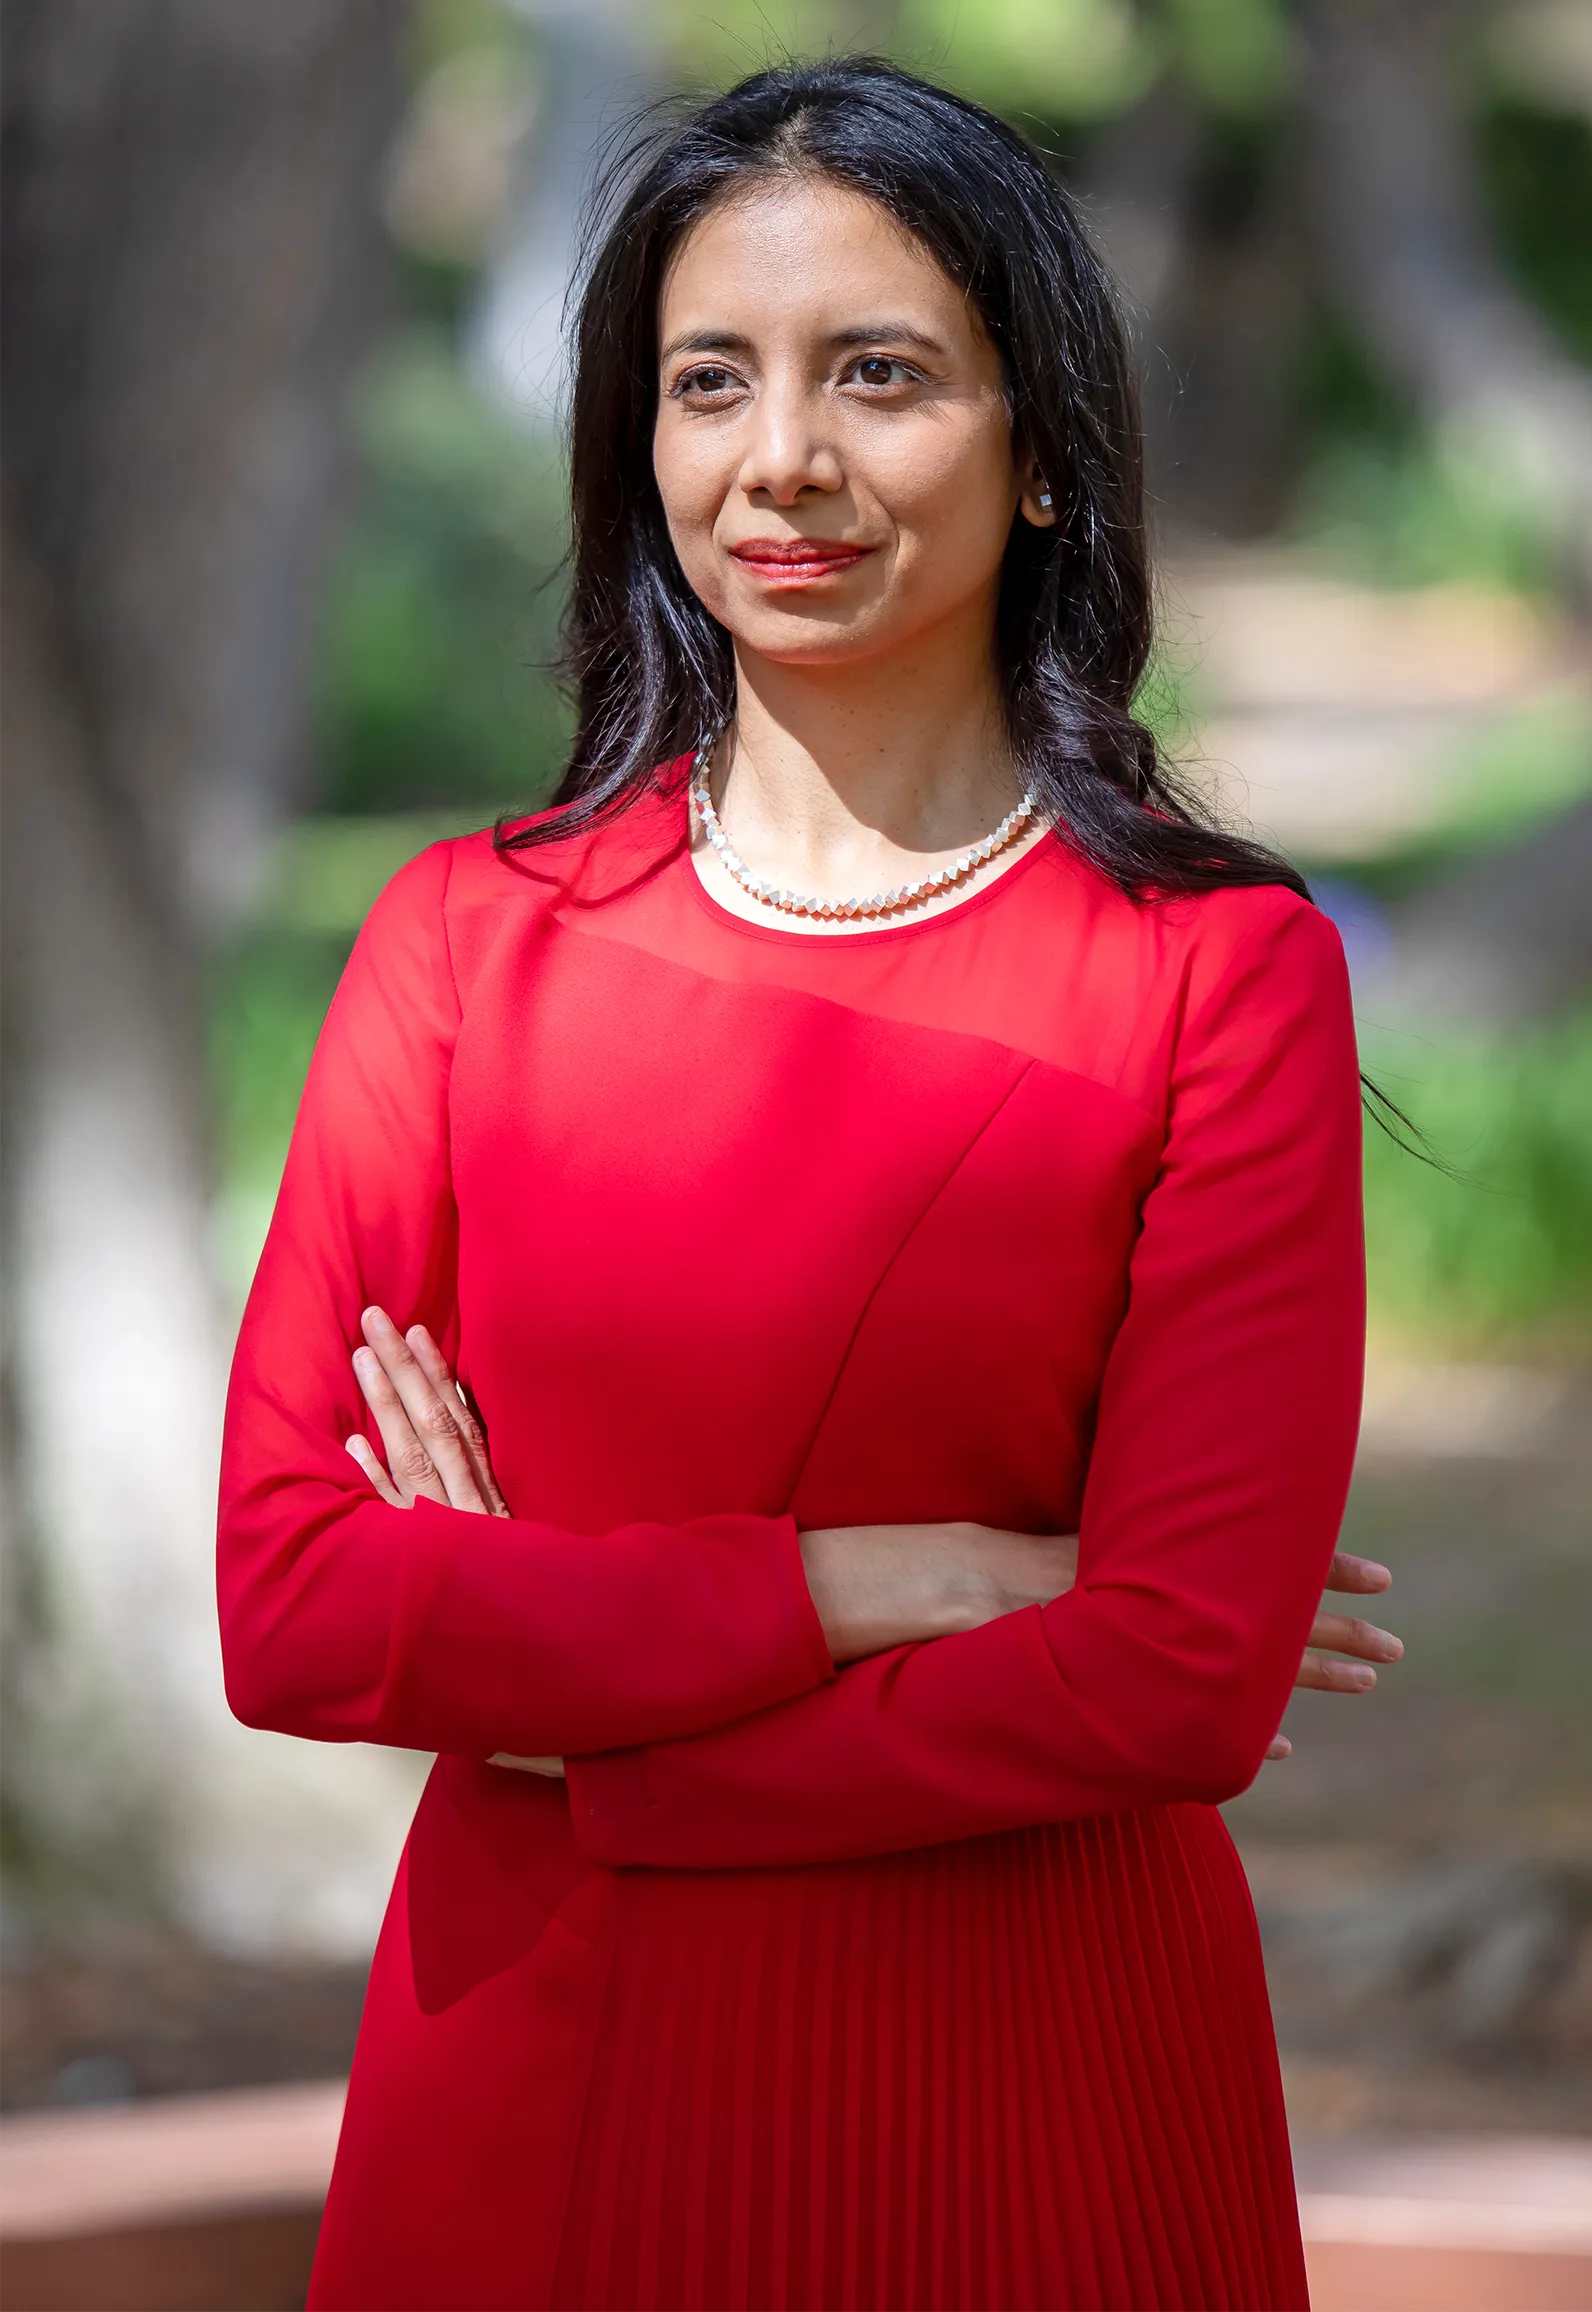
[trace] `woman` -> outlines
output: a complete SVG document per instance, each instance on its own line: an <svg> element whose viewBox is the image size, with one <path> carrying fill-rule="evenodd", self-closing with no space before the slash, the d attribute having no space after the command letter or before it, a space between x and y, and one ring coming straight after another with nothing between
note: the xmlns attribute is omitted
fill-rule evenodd
<svg viewBox="0 0 1592 2312"><path fill-rule="evenodd" d="M376 1958L312 2299L319 2306L1294 2306L1306 2301L1274 2049L1248 1889L1215 1807L1254 1778L1296 1675L1330 1687L1374 1672L1300 1666L1340 1519L1357 1421L1362 1323L1356 1060L1340 946L1286 867L1184 809L1131 710L1149 644L1136 425L1109 291L1065 201L1022 142L982 111L877 65L767 72L709 106L626 177L581 306L573 446L576 745L559 807L530 823L426 851L378 901L326 1023L237 1357L224 1487L220 1587L231 1697L250 1724L437 1751ZM1397 1641L1323 1617L1317 1640L1392 1659ZM1387 1577L1339 1560L1338 1586L1373 1590Z"/></svg>

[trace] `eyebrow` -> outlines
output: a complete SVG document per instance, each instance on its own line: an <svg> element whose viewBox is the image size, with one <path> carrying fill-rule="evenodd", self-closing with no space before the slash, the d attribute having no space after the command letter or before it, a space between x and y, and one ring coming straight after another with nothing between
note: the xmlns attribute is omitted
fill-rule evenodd
<svg viewBox="0 0 1592 2312"><path fill-rule="evenodd" d="M883 341L910 346L927 354L944 356L948 350L941 341L903 321L886 318L833 331L823 342L836 351ZM659 361L666 362L683 354L744 353L752 351L752 341L743 334L729 331L705 330L679 336L662 347Z"/></svg>

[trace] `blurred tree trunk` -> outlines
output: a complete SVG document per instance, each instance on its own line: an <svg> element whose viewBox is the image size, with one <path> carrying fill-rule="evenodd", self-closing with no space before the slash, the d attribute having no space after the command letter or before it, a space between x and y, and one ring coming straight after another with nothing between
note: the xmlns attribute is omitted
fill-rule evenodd
<svg viewBox="0 0 1592 2312"><path fill-rule="evenodd" d="M1554 338L1504 273L1491 235L1463 106L1462 40L1476 7L1456 0L1309 0L1304 19L1309 54L1304 86L1313 169L1313 221L1335 294L1384 367L1430 419L1501 468L1561 538L1568 574L1584 598L1592 597L1592 381Z"/></svg>
<svg viewBox="0 0 1592 2312"><path fill-rule="evenodd" d="M1108 260L1126 294L1141 369L1149 492L1165 545L1175 550L1209 534L1239 540L1271 532L1285 509L1298 458L1299 412L1293 382L1308 307L1292 139L1214 118L1175 74L1168 74L1132 109L1094 138L1081 172L1080 189Z"/></svg>
<svg viewBox="0 0 1592 2312"><path fill-rule="evenodd" d="M207 1260L208 1151L202 1083L200 982L208 947L235 917L301 774L306 680L323 553L340 484L345 388L374 314L381 269L375 182L397 109L403 8L376 0L13 0L4 17L4 335L5 1076L10 1663L6 1811L24 1894L104 1887L126 1901L134 1852L146 1899L206 1909L204 1839L234 1747L221 1703L213 1628L210 1533L225 1331Z"/></svg>

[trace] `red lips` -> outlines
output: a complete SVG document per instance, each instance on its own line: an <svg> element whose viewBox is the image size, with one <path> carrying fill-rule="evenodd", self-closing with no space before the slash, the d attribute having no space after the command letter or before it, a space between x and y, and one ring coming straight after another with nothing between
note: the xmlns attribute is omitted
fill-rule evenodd
<svg viewBox="0 0 1592 2312"><path fill-rule="evenodd" d="M772 585L783 587L808 584L856 567L874 549L842 542L804 539L751 539L731 548L732 555L745 569Z"/></svg>

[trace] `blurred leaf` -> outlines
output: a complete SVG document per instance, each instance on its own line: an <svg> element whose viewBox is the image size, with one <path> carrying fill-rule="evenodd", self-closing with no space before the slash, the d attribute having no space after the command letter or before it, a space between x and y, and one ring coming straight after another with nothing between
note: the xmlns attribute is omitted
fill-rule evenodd
<svg viewBox="0 0 1592 2312"><path fill-rule="evenodd" d="M1414 1117L1457 1178L1414 1160L1380 1133L1368 1132L1366 1151L1368 1263L1374 1317L1397 1331L1467 1353L1539 1335L1560 1351L1592 1351L1592 1011L1572 1018L1511 1035L1417 1037L1370 1030L1363 1038L1371 1075Z"/></svg>
<svg viewBox="0 0 1592 2312"><path fill-rule="evenodd" d="M1025 118L1086 121L1118 116L1148 91L1161 67L1161 42L1144 15L1125 0L1000 0L994 5L968 6L965 0L904 0L892 51L905 62L1021 122Z"/></svg>
<svg viewBox="0 0 1592 2312"><path fill-rule="evenodd" d="M1515 710L1479 723L1468 736L1459 755L1452 813L1445 831L1451 850L1481 848L1525 833L1532 825L1552 816L1592 788L1592 702L1582 684L1560 686Z"/></svg>
<svg viewBox="0 0 1592 2312"><path fill-rule="evenodd" d="M313 817L289 829L278 846L259 910L259 921L277 932L352 940L381 890L398 870L434 842L475 831L485 823L478 812L463 810L446 813L343 818Z"/></svg>
<svg viewBox="0 0 1592 2312"><path fill-rule="evenodd" d="M1414 587L1468 580L1541 596L1554 592L1558 563L1549 529L1510 477L1471 444L1412 424L1391 432L1363 430L1321 437L1304 467L1295 498L1293 538L1347 574L1384 587Z"/></svg>
<svg viewBox="0 0 1592 2312"><path fill-rule="evenodd" d="M788 57L886 48L893 10L888 4L869 6L866 0L718 0L709 8L695 0L654 0L651 21L676 72L692 86L723 87Z"/></svg>
<svg viewBox="0 0 1592 2312"><path fill-rule="evenodd" d="M508 53L522 44L525 30L502 0L417 0L410 10L408 43L411 68L417 80L462 54L488 52Z"/></svg>
<svg viewBox="0 0 1592 2312"><path fill-rule="evenodd" d="M1295 62L1293 31L1284 11L1275 0L1161 0L1169 45L1181 74L1198 98L1214 112L1252 118L1271 110L1285 93Z"/></svg>

